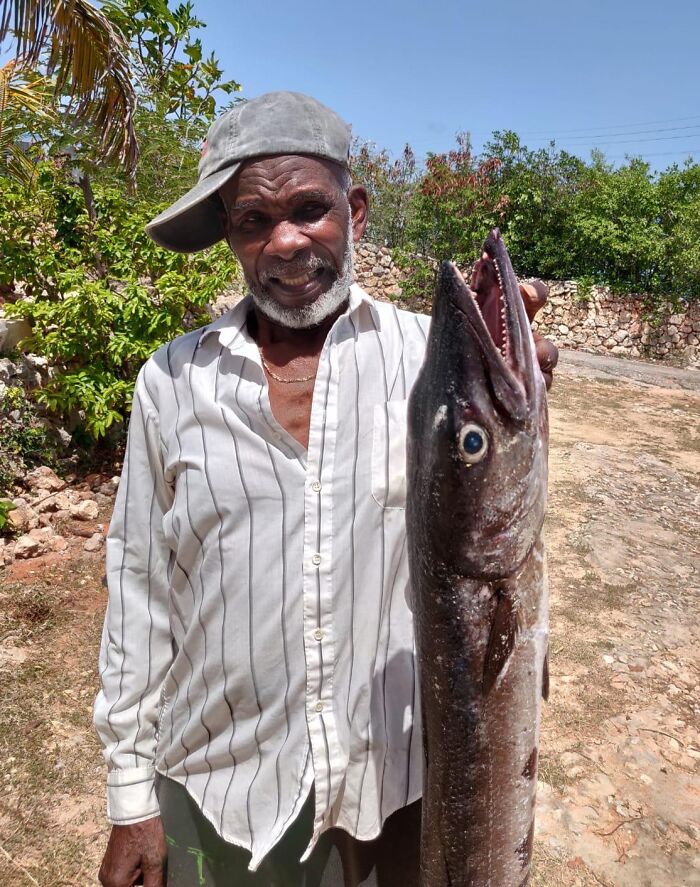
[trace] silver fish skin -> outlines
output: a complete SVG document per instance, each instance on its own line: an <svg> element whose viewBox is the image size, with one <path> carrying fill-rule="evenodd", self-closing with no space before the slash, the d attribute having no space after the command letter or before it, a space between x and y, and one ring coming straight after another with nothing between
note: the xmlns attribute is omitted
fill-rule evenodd
<svg viewBox="0 0 700 887"><path fill-rule="evenodd" d="M496 267L502 293L500 314L501 331L489 331L472 292L453 263L444 262L439 270L426 358L409 400L407 455L407 534L421 694L425 759L421 853L421 887L524 887L528 882L533 839L541 698L547 694L548 592L542 531L547 495L548 425L546 392L519 287L500 233L494 228L483 247Z"/></svg>

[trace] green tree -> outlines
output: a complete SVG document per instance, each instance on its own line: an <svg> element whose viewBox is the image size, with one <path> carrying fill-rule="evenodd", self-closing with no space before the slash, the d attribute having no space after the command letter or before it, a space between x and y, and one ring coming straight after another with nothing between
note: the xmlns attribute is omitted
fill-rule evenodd
<svg viewBox="0 0 700 887"><path fill-rule="evenodd" d="M139 156L133 120L135 94L130 74L127 45L122 35L101 11L85 0L0 0L0 44L11 34L17 69L53 76L55 98L63 103L63 110L78 128L88 123L98 135L100 155L124 163L129 171L133 171Z"/></svg>
<svg viewBox="0 0 700 887"><path fill-rule="evenodd" d="M366 236L369 241L392 248L402 248L407 246L412 217L413 198L417 176L417 168L415 156L410 146L406 145L400 157L393 160L387 151L377 149L373 143L354 140L351 154L351 170L354 181L365 186L369 194L371 210Z"/></svg>
<svg viewBox="0 0 700 887"><path fill-rule="evenodd" d="M499 161L488 158L482 160L474 156L468 134L458 134L456 149L446 153L429 155L424 172L416 186L410 230L410 238L417 251L441 260L449 258L459 263L472 263L476 258L486 230L501 217L501 196L492 194L491 181Z"/></svg>
<svg viewBox="0 0 700 887"><path fill-rule="evenodd" d="M35 396L64 420L78 423L95 438L128 415L134 379L141 364L159 345L183 331L183 324L198 325L209 319L203 310L237 273L237 265L226 244L197 255L175 254L157 247L145 234L145 224L194 182L202 138L216 111L217 98L239 90L237 82L225 80L215 56L205 54L200 40L193 33L204 25L194 16L191 2L170 8L166 0L109 0L101 10L111 29L123 35L139 105L133 121L143 150L134 188L117 165L104 162L101 139L86 128L75 131L70 104L58 105L56 116L47 122L29 109L19 124L19 132L37 132L37 140L46 150L46 159L36 163L31 188L0 176L0 291L10 304L5 312L26 317L34 329L26 347L47 358L55 369L53 379Z"/></svg>
<svg viewBox="0 0 700 887"><path fill-rule="evenodd" d="M605 163L602 157L594 156L593 162L586 170L572 205L565 234L565 244L569 252L569 267L579 274L588 274L600 283L607 283L620 290L639 292L655 292L663 278L662 267L664 254L663 233L659 223L660 208L658 187L650 173L649 165L640 159L634 159L616 169Z"/></svg>
<svg viewBox="0 0 700 887"><path fill-rule="evenodd" d="M496 132L480 156L474 157L467 136L459 136L456 149L446 154L430 156L414 190L409 242L413 249L436 258L451 258L466 266L474 261L487 230L497 224L504 233L515 266L520 274L554 278L583 278L608 285L615 290L691 298L700 298L700 167L690 162L657 175L640 158L630 158L617 168L596 152L588 163L551 145L531 152L514 132ZM424 288L428 278L423 267L416 267L415 285Z"/></svg>
<svg viewBox="0 0 700 887"><path fill-rule="evenodd" d="M700 297L700 165L688 161L682 166L674 165L660 175L658 181L659 203L659 224L664 247L664 260L660 270L658 287L661 292L668 292L687 299Z"/></svg>
<svg viewBox="0 0 700 887"><path fill-rule="evenodd" d="M192 2L179 3L171 8L167 0L107 0L103 6L104 13L126 38L130 48L130 64L139 100L135 116L135 126L138 134L141 156L137 172L137 188L144 198L168 203L180 196L196 180L198 160L206 133L217 112L217 102L237 93L241 87L237 81L224 79L221 65L213 53L206 54L201 39L195 33L207 26L195 15Z"/></svg>
<svg viewBox="0 0 700 887"><path fill-rule="evenodd" d="M36 393L37 399L65 420L76 422L95 438L102 436L110 426L127 418L135 377L141 364L157 347L183 331L183 318L196 327L209 319L204 309L238 272L234 257L224 243L204 253L189 255L162 250L145 235L144 227L153 214L152 204L127 198L123 190L96 184L94 192L94 215L89 214L67 168L48 162L41 165L32 200L28 200L25 188L8 180L0 180L0 285L22 283L24 298L4 307L7 314L26 317L34 328L27 347L48 359L55 369L53 379Z"/></svg>
<svg viewBox="0 0 700 887"><path fill-rule="evenodd" d="M19 69L15 59L11 59L0 68L0 170L20 181L30 184L34 169L33 155L26 147L26 138L34 136L30 129L31 121L51 123L56 119L50 104L52 88L49 79ZM25 147L21 144L25 139Z"/></svg>
<svg viewBox="0 0 700 887"><path fill-rule="evenodd" d="M515 132L495 132L492 139L484 148L482 162L489 160L492 165L492 173L489 179L489 202L498 209L492 219L502 230L507 239L509 251L520 273L525 276L556 277L561 275L563 269L571 267L567 238L567 228L585 164L580 159L566 153L557 151L553 145L533 151L523 145Z"/></svg>

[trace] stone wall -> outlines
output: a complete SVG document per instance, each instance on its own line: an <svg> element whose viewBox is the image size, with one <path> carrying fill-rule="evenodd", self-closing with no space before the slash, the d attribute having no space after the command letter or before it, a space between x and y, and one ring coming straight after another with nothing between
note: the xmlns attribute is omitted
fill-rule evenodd
<svg viewBox="0 0 700 887"><path fill-rule="evenodd" d="M550 297L541 313L538 326L541 332L561 347L611 353L619 356L650 358L700 368L700 301L678 307L671 304L658 306L652 314L643 297L634 295L624 296L613 294L606 287L595 287L581 298L575 281L549 281Z"/></svg>
<svg viewBox="0 0 700 887"><path fill-rule="evenodd" d="M588 293L580 293L576 281L549 281L550 299L539 316L538 327L541 333L552 340L557 346L632 357L650 358L700 368L700 301L678 306L668 305L658 307L653 314L646 308L643 296L623 296L612 294L606 287L593 287ZM369 243L361 243L356 252L356 280L373 297L422 311L424 307L406 303L402 296L401 285L404 273L392 260L389 250Z"/></svg>
<svg viewBox="0 0 700 887"><path fill-rule="evenodd" d="M356 248L354 265L355 277L358 284L367 292L374 297L385 301L390 300L401 301L401 283L404 277L404 272L396 266L388 249L367 242L361 241Z"/></svg>

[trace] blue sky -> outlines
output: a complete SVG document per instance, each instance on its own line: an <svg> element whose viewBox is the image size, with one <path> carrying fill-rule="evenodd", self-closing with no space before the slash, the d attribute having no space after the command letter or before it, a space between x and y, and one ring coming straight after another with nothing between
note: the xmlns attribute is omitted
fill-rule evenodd
<svg viewBox="0 0 700 887"><path fill-rule="evenodd" d="M201 34L206 51L215 50L228 76L240 81L246 98L274 89L291 89L312 94L338 111L352 125L355 134L397 154L408 141L420 157L452 148L457 131L470 131L476 149L497 129L515 129L529 147L539 147L555 137L557 145L587 158L592 147L599 146L610 160L622 160L626 152L643 155L657 169L692 155L700 162L700 3L696 0L616 0L528 0L491 3L450 0L358 0L348 3L268 0L240 3L194 0L195 13L209 25Z"/></svg>

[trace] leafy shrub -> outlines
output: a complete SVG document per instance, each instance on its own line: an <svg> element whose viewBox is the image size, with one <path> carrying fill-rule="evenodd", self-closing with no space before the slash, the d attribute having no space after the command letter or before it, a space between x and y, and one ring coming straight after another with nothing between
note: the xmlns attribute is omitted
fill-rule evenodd
<svg viewBox="0 0 700 887"><path fill-rule="evenodd" d="M646 162L632 157L616 168L596 152L588 163L553 146L533 151L523 146L515 132L496 133L480 156L474 156L467 136L460 136L454 151L429 157L423 174L416 183L410 218L409 247L439 259L450 258L463 265L474 261L487 230L496 224L504 233L515 269L524 276L586 280L607 285L615 292L649 293L655 298L700 299L700 165L689 162L655 174Z"/></svg>
<svg viewBox="0 0 700 887"><path fill-rule="evenodd" d="M392 251L392 257L395 263L405 274L401 282L402 295L400 299L402 306L409 310L421 313L430 313L436 277L436 265L434 261L396 249Z"/></svg>
<svg viewBox="0 0 700 887"><path fill-rule="evenodd" d="M350 162L353 181L367 188L371 208L366 235L371 242L395 249L407 248L411 218L414 206L414 192L418 174L415 155L409 145L405 147L399 159L391 159L387 151L379 150L372 143L355 140L352 147Z"/></svg>
<svg viewBox="0 0 700 887"><path fill-rule="evenodd" d="M8 522L10 512L16 508L12 501L4 499L0 499L0 536L5 532Z"/></svg>
<svg viewBox="0 0 700 887"><path fill-rule="evenodd" d="M237 273L235 258L223 243L202 254L179 254L161 249L144 232L145 225L162 207L127 197L116 187L96 185L94 192L94 220L90 216L77 186L71 183L61 165L46 163L41 170L36 187L31 193L6 180L0 180L0 247L6 281L20 285L28 297L4 308L8 315L26 317L33 327L32 336L23 346L44 357L57 369L53 379L36 393L37 400L67 421L77 418L94 439L103 436L113 423L123 421L129 412L134 380L142 363L157 347L181 333L186 315L197 325L209 320L204 309Z"/></svg>

